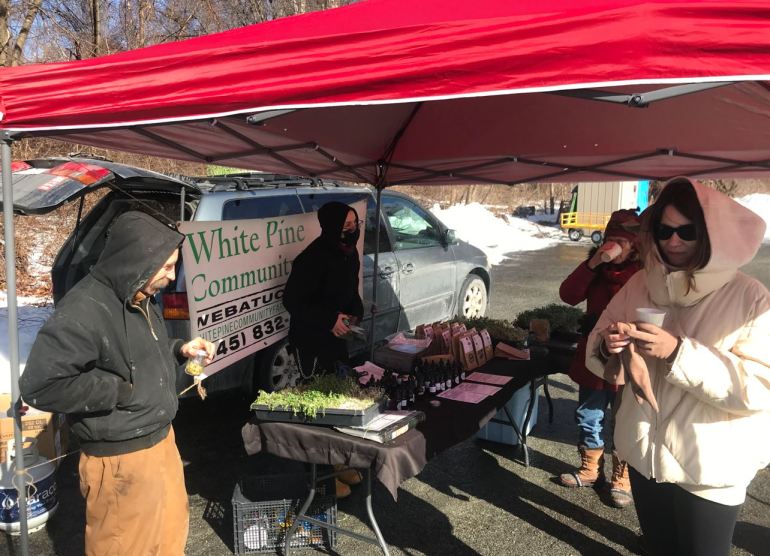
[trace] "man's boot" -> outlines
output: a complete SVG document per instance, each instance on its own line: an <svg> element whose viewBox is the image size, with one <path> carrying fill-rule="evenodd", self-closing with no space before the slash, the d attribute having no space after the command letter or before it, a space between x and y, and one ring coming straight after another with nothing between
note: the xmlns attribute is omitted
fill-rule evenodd
<svg viewBox="0 0 770 556"><path fill-rule="evenodd" d="M560 476L560 481L562 485L569 487L589 487L605 481L604 466L603 448L590 449L580 444L578 448L581 460L581 465L579 469L569 473L565 473Z"/></svg>
<svg viewBox="0 0 770 556"><path fill-rule="evenodd" d="M336 490L335 494L337 499L345 498L351 494L351 488L346 484L335 478L335 490Z"/></svg>
<svg viewBox="0 0 770 556"><path fill-rule="evenodd" d="M344 465L335 463L334 468L338 480L348 485L352 486L361 483L362 479L361 473L357 469L348 468Z"/></svg>
<svg viewBox="0 0 770 556"><path fill-rule="evenodd" d="M617 508L623 508L629 505L633 502L627 462L621 460L614 451L612 455L613 467L610 489L610 493L612 505Z"/></svg>

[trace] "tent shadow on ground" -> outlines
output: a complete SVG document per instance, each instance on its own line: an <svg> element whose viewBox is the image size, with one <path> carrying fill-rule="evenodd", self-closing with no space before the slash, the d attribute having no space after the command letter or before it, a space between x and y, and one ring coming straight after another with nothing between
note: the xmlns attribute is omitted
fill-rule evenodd
<svg viewBox="0 0 770 556"><path fill-rule="evenodd" d="M372 484L373 492L373 511L384 538L389 547L397 547L409 554L410 549L425 554L449 554L454 555L477 554L473 549L453 534L453 527L447 516L440 510L422 498L404 489L399 489L397 502L378 480ZM353 493L350 498L338 502L338 509L368 525L363 486L353 487ZM380 554L379 549L372 544L371 550L365 553ZM370 531L362 531L363 535L374 536ZM357 543L356 548L361 549L362 543ZM345 528L344 523L338 524Z"/></svg>
<svg viewBox="0 0 770 556"><path fill-rule="evenodd" d="M743 521L738 521L733 537L733 545L744 550L750 554L759 554L766 553L770 544L770 528L761 526Z"/></svg>
<svg viewBox="0 0 770 556"><path fill-rule="evenodd" d="M462 448L451 455L454 462L453 469L460 466L459 458L463 458L462 466L473 470L473 474L439 473L429 466L417 479L444 493L451 494L453 489L462 491L471 497L483 500L498 509L525 522L584 554L618 554L617 550L583 532L587 529L594 531L598 537L606 539L614 545L625 547L631 551L638 543L638 535L629 529L599 515L588 508L574 503L502 467L493 454L474 446L475 449ZM564 467L564 463L537 452L531 463L541 469L551 470ZM508 457L515 448L498 445L500 455ZM569 525L570 520L581 523L581 530ZM541 508L545 508L562 516L556 518Z"/></svg>
<svg viewBox="0 0 770 556"><path fill-rule="evenodd" d="M242 419L244 424L250 416L239 407L233 407L236 396L230 396L219 400L207 400L203 403L195 400L186 401L176 423L177 440L183 459L193 458L185 468L186 485L191 502L191 514L201 514L211 528L200 531L191 530L188 544L205 541L205 536L214 531L229 549L233 549L233 522L231 506L231 496L238 479L245 475L280 475L306 472L307 465L266 454L245 456L239 427L232 426ZM394 546L410 546L427 553L434 553L432 538L426 538L424 525L412 529L408 526L426 520L433 532L445 539L448 554L469 554L474 551L451 535L451 528L445 515L426 502L406 491L400 489L398 505L383 486L376 479L373 484L374 511L383 531L387 530L386 540ZM338 525L346 529L347 514L367 523L363 487L354 487L351 498L338 501Z"/></svg>
<svg viewBox="0 0 770 556"><path fill-rule="evenodd" d="M190 506L190 530L187 543L188 553L203 554L220 553L222 543L234 553L234 535L235 525L232 507L232 498L236 484L243 478L249 476L297 476L307 472L307 466L300 462L288 460L267 454L248 456L245 452L240 428L251 418L250 402L245 396L234 393L223 393L211 396L204 401L197 399L183 399L174 424L177 442L185 467L185 480ZM210 541L212 532L218 536L221 544Z"/></svg>

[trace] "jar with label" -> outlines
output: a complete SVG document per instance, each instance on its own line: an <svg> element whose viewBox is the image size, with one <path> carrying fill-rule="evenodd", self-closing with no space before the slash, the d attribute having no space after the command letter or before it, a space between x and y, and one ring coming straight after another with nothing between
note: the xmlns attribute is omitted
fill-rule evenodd
<svg viewBox="0 0 770 556"><path fill-rule="evenodd" d="M185 368L185 373L194 377L200 376L203 372L205 365L205 361L208 353L204 350L198 350L193 358L189 359Z"/></svg>

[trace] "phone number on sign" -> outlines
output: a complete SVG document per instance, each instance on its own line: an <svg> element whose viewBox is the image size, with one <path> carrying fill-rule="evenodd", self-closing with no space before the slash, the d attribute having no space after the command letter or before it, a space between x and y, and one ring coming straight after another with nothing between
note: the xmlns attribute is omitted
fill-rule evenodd
<svg viewBox="0 0 770 556"><path fill-rule="evenodd" d="M259 341L263 341L280 332L286 329L287 325L287 320L284 316L280 315L263 321L241 331L224 338L218 343L216 352L218 360L225 357L233 354Z"/></svg>

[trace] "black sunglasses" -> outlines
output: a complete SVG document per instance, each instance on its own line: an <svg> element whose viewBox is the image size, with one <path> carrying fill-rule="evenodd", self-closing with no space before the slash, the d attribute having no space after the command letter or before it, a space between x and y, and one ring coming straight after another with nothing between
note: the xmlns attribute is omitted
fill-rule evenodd
<svg viewBox="0 0 770 556"><path fill-rule="evenodd" d="M658 240L669 240L675 232L682 241L694 241L697 237L695 225L691 223L677 227L673 227L663 224L659 224L655 230L655 238Z"/></svg>

